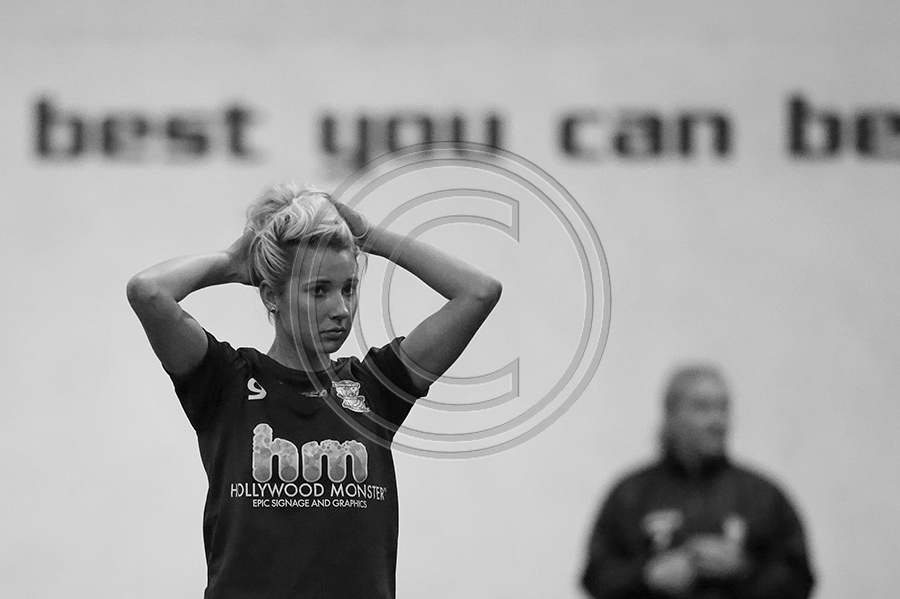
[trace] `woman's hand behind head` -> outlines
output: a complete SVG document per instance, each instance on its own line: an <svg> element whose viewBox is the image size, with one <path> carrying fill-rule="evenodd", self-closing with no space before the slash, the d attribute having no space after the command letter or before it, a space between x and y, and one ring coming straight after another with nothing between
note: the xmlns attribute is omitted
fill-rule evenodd
<svg viewBox="0 0 900 599"><path fill-rule="evenodd" d="M252 274L252 270L250 256L250 248L252 243L256 237L256 233L251 228L246 228L241 236L224 251L229 258L229 272L233 282L248 285L258 286L259 281Z"/></svg>
<svg viewBox="0 0 900 599"><path fill-rule="evenodd" d="M348 225L352 233L358 240L361 245L370 231L370 226L365 216L360 212L336 200L332 197L328 196L329 201L334 205L340 215Z"/></svg>

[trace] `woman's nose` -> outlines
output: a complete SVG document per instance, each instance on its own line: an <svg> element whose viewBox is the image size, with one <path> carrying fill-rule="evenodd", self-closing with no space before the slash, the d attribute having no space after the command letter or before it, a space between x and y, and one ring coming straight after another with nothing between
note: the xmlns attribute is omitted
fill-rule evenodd
<svg viewBox="0 0 900 599"><path fill-rule="evenodd" d="M337 293L334 300L331 303L330 317L344 319L350 316L350 307L348 298L344 297L343 293Z"/></svg>

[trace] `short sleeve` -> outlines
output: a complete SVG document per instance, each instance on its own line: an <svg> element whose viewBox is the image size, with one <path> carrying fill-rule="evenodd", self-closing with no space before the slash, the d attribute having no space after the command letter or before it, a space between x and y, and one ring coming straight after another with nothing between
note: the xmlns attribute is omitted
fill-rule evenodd
<svg viewBox="0 0 900 599"><path fill-rule="evenodd" d="M176 375L166 371L172 381L181 405L193 428L198 432L210 426L220 405L225 387L237 375L239 357L238 352L228 343L219 341L207 331L207 349L201 362L189 373L182 375Z"/></svg>
<svg viewBox="0 0 900 599"><path fill-rule="evenodd" d="M415 385L407 367L400 356L400 347L403 337L398 337L385 346L369 349L360 366L371 376L375 378L379 387L383 389L386 402L386 414L389 420L396 426L401 425L409 413L416 400L428 394L428 387L422 388Z"/></svg>

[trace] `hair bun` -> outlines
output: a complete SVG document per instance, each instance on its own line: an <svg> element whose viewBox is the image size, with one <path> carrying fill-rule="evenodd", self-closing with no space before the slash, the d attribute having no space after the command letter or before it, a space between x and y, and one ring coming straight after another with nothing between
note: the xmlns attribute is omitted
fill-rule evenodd
<svg viewBox="0 0 900 599"><path fill-rule="evenodd" d="M275 185L265 190L247 210L247 225L257 235L250 245L251 271L251 280L256 286L265 282L277 290L281 289L289 278L295 250L298 244L315 240L325 241L328 246L352 250L356 256L359 252L352 233L331 202L327 193L309 185L300 186L292 183Z"/></svg>

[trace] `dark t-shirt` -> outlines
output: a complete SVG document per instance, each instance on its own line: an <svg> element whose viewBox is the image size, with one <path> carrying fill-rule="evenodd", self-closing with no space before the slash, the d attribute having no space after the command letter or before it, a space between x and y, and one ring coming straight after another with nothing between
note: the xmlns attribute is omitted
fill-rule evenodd
<svg viewBox="0 0 900 599"><path fill-rule="evenodd" d="M389 441L423 390L416 390L397 352L400 339L369 351L362 361L354 357L336 360L329 371L311 374L288 368L252 348L236 349L210 335L207 353L198 367L186 377L172 376L177 395L198 436L201 458L210 484L202 523L208 570L207 599L245 599L394 598L398 526L397 488Z"/></svg>

